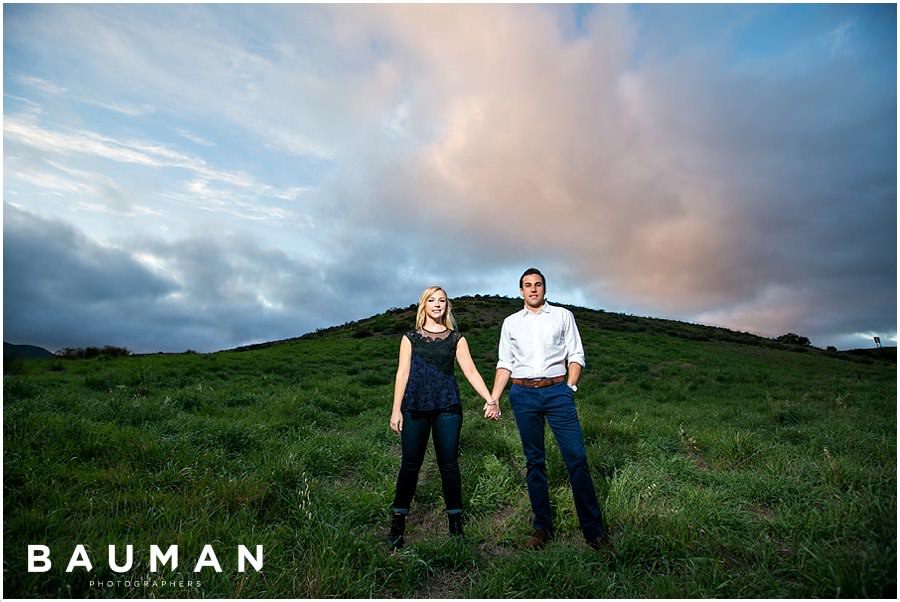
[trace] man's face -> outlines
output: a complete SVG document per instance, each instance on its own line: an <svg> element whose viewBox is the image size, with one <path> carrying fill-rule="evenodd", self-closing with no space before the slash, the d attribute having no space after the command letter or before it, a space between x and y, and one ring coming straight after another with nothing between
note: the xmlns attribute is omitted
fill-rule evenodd
<svg viewBox="0 0 900 602"><path fill-rule="evenodd" d="M528 308L538 309L542 307L544 303L544 297L545 293L543 280L541 276L536 274L528 274L523 279L522 287L520 291Z"/></svg>

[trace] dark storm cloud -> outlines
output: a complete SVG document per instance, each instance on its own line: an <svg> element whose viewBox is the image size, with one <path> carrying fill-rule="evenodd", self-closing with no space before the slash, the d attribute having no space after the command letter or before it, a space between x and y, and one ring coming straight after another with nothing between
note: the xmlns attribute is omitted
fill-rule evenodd
<svg viewBox="0 0 900 602"><path fill-rule="evenodd" d="M131 241L129 251L97 244L63 221L43 218L6 204L4 228L4 335L6 340L45 346L53 351L66 347L118 345L137 352L198 350L209 351L250 343L298 336L316 328L369 315L353 312L355 294L335 294L335 287L344 288L345 282L330 282L317 267L295 261L281 251L263 245L248 237L221 235L167 242L150 239ZM351 270L346 278L350 283L363 283L356 274Z"/></svg>
<svg viewBox="0 0 900 602"><path fill-rule="evenodd" d="M130 344L131 337L145 329L142 310L175 290L174 283L165 278L152 274L126 253L96 244L70 226L58 220L44 219L6 204L4 210L4 335L7 340L49 346L54 349L65 346L85 346L90 341L96 344Z"/></svg>

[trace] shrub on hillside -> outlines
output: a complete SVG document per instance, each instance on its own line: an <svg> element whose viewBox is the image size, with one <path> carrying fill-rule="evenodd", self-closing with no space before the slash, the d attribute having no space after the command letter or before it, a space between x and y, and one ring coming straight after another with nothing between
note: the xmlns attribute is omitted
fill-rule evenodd
<svg viewBox="0 0 900 602"><path fill-rule="evenodd" d="M66 359L89 359L97 357L122 357L132 355L128 348L111 346L108 345L102 348L95 347L77 348L65 348L57 354Z"/></svg>
<svg viewBox="0 0 900 602"><path fill-rule="evenodd" d="M777 342L794 345L807 346L811 344L809 338L801 336L794 333L787 333L776 338Z"/></svg>

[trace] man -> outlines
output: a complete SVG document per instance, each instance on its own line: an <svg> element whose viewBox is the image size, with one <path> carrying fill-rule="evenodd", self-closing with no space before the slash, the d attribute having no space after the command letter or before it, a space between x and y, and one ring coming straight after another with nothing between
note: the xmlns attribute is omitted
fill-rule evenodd
<svg viewBox="0 0 900 602"><path fill-rule="evenodd" d="M491 399L498 401L511 378L512 382L509 399L516 421L526 459L526 481L533 513L533 534L524 545L532 549L540 548L553 536L553 524L545 462L544 421L549 424L558 444L569 475L579 523L587 543L597 550L609 542L588 466L583 436L574 401L574 395L585 360L581 339L571 311L545 303L546 280L539 270L532 268L525 271L518 283L525 303L523 309L507 317L502 326L497 366Z"/></svg>

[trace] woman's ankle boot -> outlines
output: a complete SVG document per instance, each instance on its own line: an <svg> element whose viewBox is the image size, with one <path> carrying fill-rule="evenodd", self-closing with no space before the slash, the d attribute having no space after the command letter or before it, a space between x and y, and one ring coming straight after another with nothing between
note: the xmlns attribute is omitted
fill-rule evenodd
<svg viewBox="0 0 900 602"><path fill-rule="evenodd" d="M388 537L388 542L392 549L396 549L401 548L404 544L404 538L406 515L404 514L392 513L391 520L390 531Z"/></svg>
<svg viewBox="0 0 900 602"><path fill-rule="evenodd" d="M463 521L461 513L457 513L453 514L448 514L448 518L449 534L452 536L463 536Z"/></svg>

